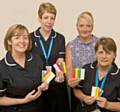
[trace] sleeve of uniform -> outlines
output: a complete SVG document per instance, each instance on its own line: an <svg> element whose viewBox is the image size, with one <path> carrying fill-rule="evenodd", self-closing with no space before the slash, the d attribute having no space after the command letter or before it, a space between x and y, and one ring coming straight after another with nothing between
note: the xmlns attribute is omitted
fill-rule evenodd
<svg viewBox="0 0 120 112"><path fill-rule="evenodd" d="M117 99L120 103L120 83L119 81L118 93L118 95Z"/></svg>
<svg viewBox="0 0 120 112"><path fill-rule="evenodd" d="M59 44L59 48L60 46L59 53L59 58L65 58L65 38L62 34L60 38L59 41L60 39Z"/></svg>
<svg viewBox="0 0 120 112"><path fill-rule="evenodd" d="M4 83L1 73L0 74L0 96L4 96L6 91L5 83Z"/></svg>

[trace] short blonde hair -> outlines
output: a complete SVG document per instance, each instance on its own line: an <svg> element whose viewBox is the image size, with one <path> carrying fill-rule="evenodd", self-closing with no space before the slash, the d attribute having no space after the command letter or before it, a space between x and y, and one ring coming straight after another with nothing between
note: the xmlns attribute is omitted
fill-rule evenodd
<svg viewBox="0 0 120 112"><path fill-rule="evenodd" d="M54 14L56 18L57 11L54 5L48 2L46 3L44 3L40 4L38 11L38 14L39 18L42 18L42 15L46 12L48 12Z"/></svg>
<svg viewBox="0 0 120 112"><path fill-rule="evenodd" d="M77 22L78 24L78 20L79 22L80 18L84 18L85 19L89 22L93 29L94 24L94 20L93 16L90 12L86 11L84 12L82 12L78 17Z"/></svg>
<svg viewBox="0 0 120 112"><path fill-rule="evenodd" d="M20 32L20 33L24 31L26 31L28 34L29 41L29 45L27 51L31 50L32 46L32 42L30 37L29 36L29 32L26 26L19 24L15 24L11 26L8 30L5 36L4 41L4 46L6 50L11 52L11 49L12 51L10 44L9 46L8 41L11 41L12 37L14 36L16 32Z"/></svg>

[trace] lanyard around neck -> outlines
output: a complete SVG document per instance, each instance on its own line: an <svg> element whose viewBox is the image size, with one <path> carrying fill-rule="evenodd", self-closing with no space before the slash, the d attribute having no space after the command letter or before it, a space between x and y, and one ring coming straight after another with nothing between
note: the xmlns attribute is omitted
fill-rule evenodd
<svg viewBox="0 0 120 112"><path fill-rule="evenodd" d="M98 68L96 71L96 75L95 86L98 87L99 87L99 77ZM105 82L107 78L107 73L102 80L102 82L100 86L100 89L103 90L105 85Z"/></svg>
<svg viewBox="0 0 120 112"><path fill-rule="evenodd" d="M53 45L53 37L51 37L50 43L48 51L48 52L47 54L42 40L40 38L39 40L40 46L41 44L42 51L46 61L46 65L50 65L48 63L49 56L50 57Z"/></svg>

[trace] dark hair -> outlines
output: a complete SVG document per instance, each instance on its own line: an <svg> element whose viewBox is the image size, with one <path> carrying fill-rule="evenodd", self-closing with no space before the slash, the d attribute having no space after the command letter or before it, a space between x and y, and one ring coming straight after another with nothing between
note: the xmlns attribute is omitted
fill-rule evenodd
<svg viewBox="0 0 120 112"><path fill-rule="evenodd" d="M103 49L107 52L112 51L116 54L117 50L117 47L115 41L110 37L103 37L99 39L95 46L95 52L97 52L99 46L102 45Z"/></svg>

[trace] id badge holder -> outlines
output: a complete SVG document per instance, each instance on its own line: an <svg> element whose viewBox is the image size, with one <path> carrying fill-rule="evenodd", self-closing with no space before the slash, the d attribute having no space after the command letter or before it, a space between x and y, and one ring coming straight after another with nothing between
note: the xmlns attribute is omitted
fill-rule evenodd
<svg viewBox="0 0 120 112"><path fill-rule="evenodd" d="M46 70L51 71L52 71L52 66L46 66Z"/></svg>
<svg viewBox="0 0 120 112"><path fill-rule="evenodd" d="M92 86L91 92L91 96L96 96L96 92L97 88L98 87Z"/></svg>
<svg viewBox="0 0 120 112"><path fill-rule="evenodd" d="M92 85L91 96L96 96L97 97L102 95L103 93L103 92L99 87L93 86Z"/></svg>

